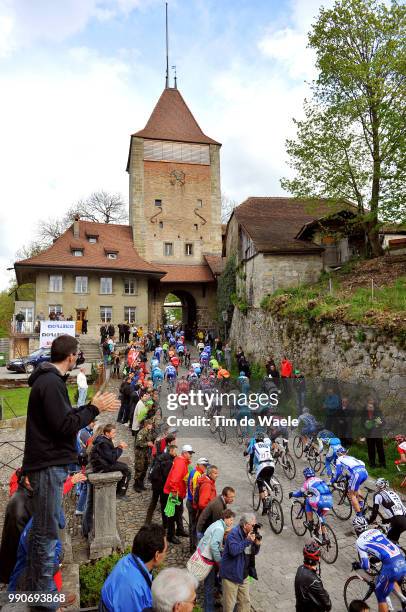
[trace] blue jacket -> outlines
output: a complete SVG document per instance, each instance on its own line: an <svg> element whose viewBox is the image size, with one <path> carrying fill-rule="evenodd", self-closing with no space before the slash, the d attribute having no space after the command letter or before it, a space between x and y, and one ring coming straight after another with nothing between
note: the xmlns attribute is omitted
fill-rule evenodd
<svg viewBox="0 0 406 612"><path fill-rule="evenodd" d="M251 540L247 538L242 528L238 525L233 528L226 539L222 557L220 564L220 576L234 583L242 584L244 580L244 575L246 563L246 556L245 549L251 545L257 554L259 548L254 545Z"/></svg>
<svg viewBox="0 0 406 612"><path fill-rule="evenodd" d="M119 560L105 581L101 591L101 605L98 609L107 610L110 612L141 612L146 608L152 607L152 602L151 587L152 577L145 565L138 557L135 557L130 553ZM143 575L136 563L135 558L143 570L145 575ZM149 582L146 580L149 576Z"/></svg>

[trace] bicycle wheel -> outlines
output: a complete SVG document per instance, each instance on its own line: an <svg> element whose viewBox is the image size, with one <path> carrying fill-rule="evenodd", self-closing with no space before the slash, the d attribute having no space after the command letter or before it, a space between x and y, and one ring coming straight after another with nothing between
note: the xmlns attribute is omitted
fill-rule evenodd
<svg viewBox="0 0 406 612"><path fill-rule="evenodd" d="M349 519L352 513L352 506L346 494L346 487L342 488L334 488L332 492L333 500L333 506L332 510L336 517L341 520L345 520Z"/></svg>
<svg viewBox="0 0 406 612"><path fill-rule="evenodd" d="M226 429L224 425L220 425L218 428L220 442L224 444L226 443L226 439L227 437L226 433Z"/></svg>
<svg viewBox="0 0 406 612"><path fill-rule="evenodd" d="M282 503L283 499L283 490L281 484L278 479L274 476L273 475L270 482L270 486L272 490L275 499L281 503Z"/></svg>
<svg viewBox="0 0 406 612"><path fill-rule="evenodd" d="M257 481L254 483L252 494L252 502L253 510L256 511L259 509L261 502L260 494Z"/></svg>
<svg viewBox="0 0 406 612"><path fill-rule="evenodd" d="M324 525L327 531L327 543L322 543L320 554L322 559L328 564L332 564L336 561L338 554L338 546L336 537L334 532L328 524L324 523Z"/></svg>
<svg viewBox="0 0 406 612"><path fill-rule="evenodd" d="M254 486L256 477L254 471L251 475L250 472L249 460L247 461L246 462L246 472L248 480L252 486L253 484Z"/></svg>
<svg viewBox="0 0 406 612"><path fill-rule="evenodd" d="M210 430L213 435L215 434L217 430L217 426L216 421L213 415L212 417L211 415L210 420Z"/></svg>
<svg viewBox="0 0 406 612"><path fill-rule="evenodd" d="M280 503L276 499L272 499L269 506L268 511L268 518L270 526L272 530L275 534L279 534L282 532L284 524L284 517L282 507Z"/></svg>
<svg viewBox="0 0 406 612"><path fill-rule="evenodd" d="M299 536L304 536L306 532L306 528L304 524L304 520L305 516L304 511L304 506L302 502L298 500L295 500L292 505L290 515L291 513L291 521L294 532Z"/></svg>
<svg viewBox="0 0 406 612"><path fill-rule="evenodd" d="M308 461L311 468L316 472L320 471L321 465L321 460L320 455L316 453L315 448L311 447L308 452Z"/></svg>
<svg viewBox="0 0 406 612"><path fill-rule="evenodd" d="M289 454L291 453L285 453L283 457L283 459L281 463L285 476L290 480L294 479L296 475L296 466L293 457Z"/></svg>
<svg viewBox="0 0 406 612"><path fill-rule="evenodd" d="M236 428L236 434L237 442L240 444L242 444L244 439L244 436L242 428L240 423L238 421Z"/></svg>
<svg viewBox="0 0 406 612"><path fill-rule="evenodd" d="M354 600L360 600L366 602L374 591L374 586L369 584L366 580L362 579L359 575L354 575L349 577L345 583L343 594L347 612L349 609L350 603Z"/></svg>
<svg viewBox="0 0 406 612"><path fill-rule="evenodd" d="M301 435L296 435L293 441L293 448L294 454L298 459L302 457L303 453L303 441Z"/></svg>

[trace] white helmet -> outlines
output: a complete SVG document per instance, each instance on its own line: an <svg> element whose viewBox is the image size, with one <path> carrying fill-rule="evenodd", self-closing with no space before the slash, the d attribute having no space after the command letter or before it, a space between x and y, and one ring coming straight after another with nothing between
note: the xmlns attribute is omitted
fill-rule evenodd
<svg viewBox="0 0 406 612"><path fill-rule="evenodd" d="M389 481L383 478L378 478L375 483L375 487L379 490L386 489L389 487Z"/></svg>
<svg viewBox="0 0 406 612"><path fill-rule="evenodd" d="M362 533L369 528L369 525L367 521L364 516L355 516L353 520L352 521L352 525L355 532L358 535Z"/></svg>

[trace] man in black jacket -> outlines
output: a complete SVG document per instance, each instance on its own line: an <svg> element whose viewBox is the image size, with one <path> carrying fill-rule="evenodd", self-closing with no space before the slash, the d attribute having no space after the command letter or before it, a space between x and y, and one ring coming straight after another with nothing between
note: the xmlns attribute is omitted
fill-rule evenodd
<svg viewBox="0 0 406 612"><path fill-rule="evenodd" d="M55 593L56 589L53 579L55 550L59 536L59 520L62 503L63 485L68 474L68 464L77 464L77 453L76 438L78 431L93 421L101 411L116 411L120 405L112 393L97 393L91 403L73 410L70 402L66 382L69 372L75 367L78 350L78 341L69 335L61 335L54 340L51 346L51 363L43 362L34 371L28 381L31 388L28 404L24 456L22 470L28 476L33 492L33 521L28 551L27 568L28 590L32 592ZM58 603L46 602L39 608L33 603L31 607L38 609L58 609Z"/></svg>
<svg viewBox="0 0 406 612"><path fill-rule="evenodd" d="M164 486L174 460L178 453L178 448L176 444L170 444L165 451L156 456L152 464L149 477L152 487L152 497L147 512L145 521L146 525L152 522L153 515L159 499L160 502L163 526L167 528L167 518L164 512L167 499L163 491Z"/></svg>
<svg viewBox="0 0 406 612"><path fill-rule="evenodd" d="M332 608L331 600L328 593L324 588L320 577L317 572L317 568L320 558L320 549L316 542L313 541L305 545L303 551L304 559L304 563L298 568L295 579L296 612L329 612Z"/></svg>
<svg viewBox="0 0 406 612"><path fill-rule="evenodd" d="M131 476L131 472L127 464L119 460L123 450L129 446L124 442L119 442L116 447L113 441L116 434L116 428L111 424L107 424L103 429L103 435L97 436L93 442L90 457L90 462L94 472L109 472L120 471L122 474L122 478L117 484L117 496L124 499Z"/></svg>

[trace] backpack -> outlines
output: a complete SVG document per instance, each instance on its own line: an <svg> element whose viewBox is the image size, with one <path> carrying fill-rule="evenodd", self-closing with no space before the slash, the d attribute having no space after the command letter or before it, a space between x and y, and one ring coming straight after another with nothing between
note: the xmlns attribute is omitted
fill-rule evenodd
<svg viewBox="0 0 406 612"><path fill-rule="evenodd" d="M159 488L162 484L162 476L160 463L159 456L156 456L152 463L149 471L148 478L152 485L152 488Z"/></svg>

